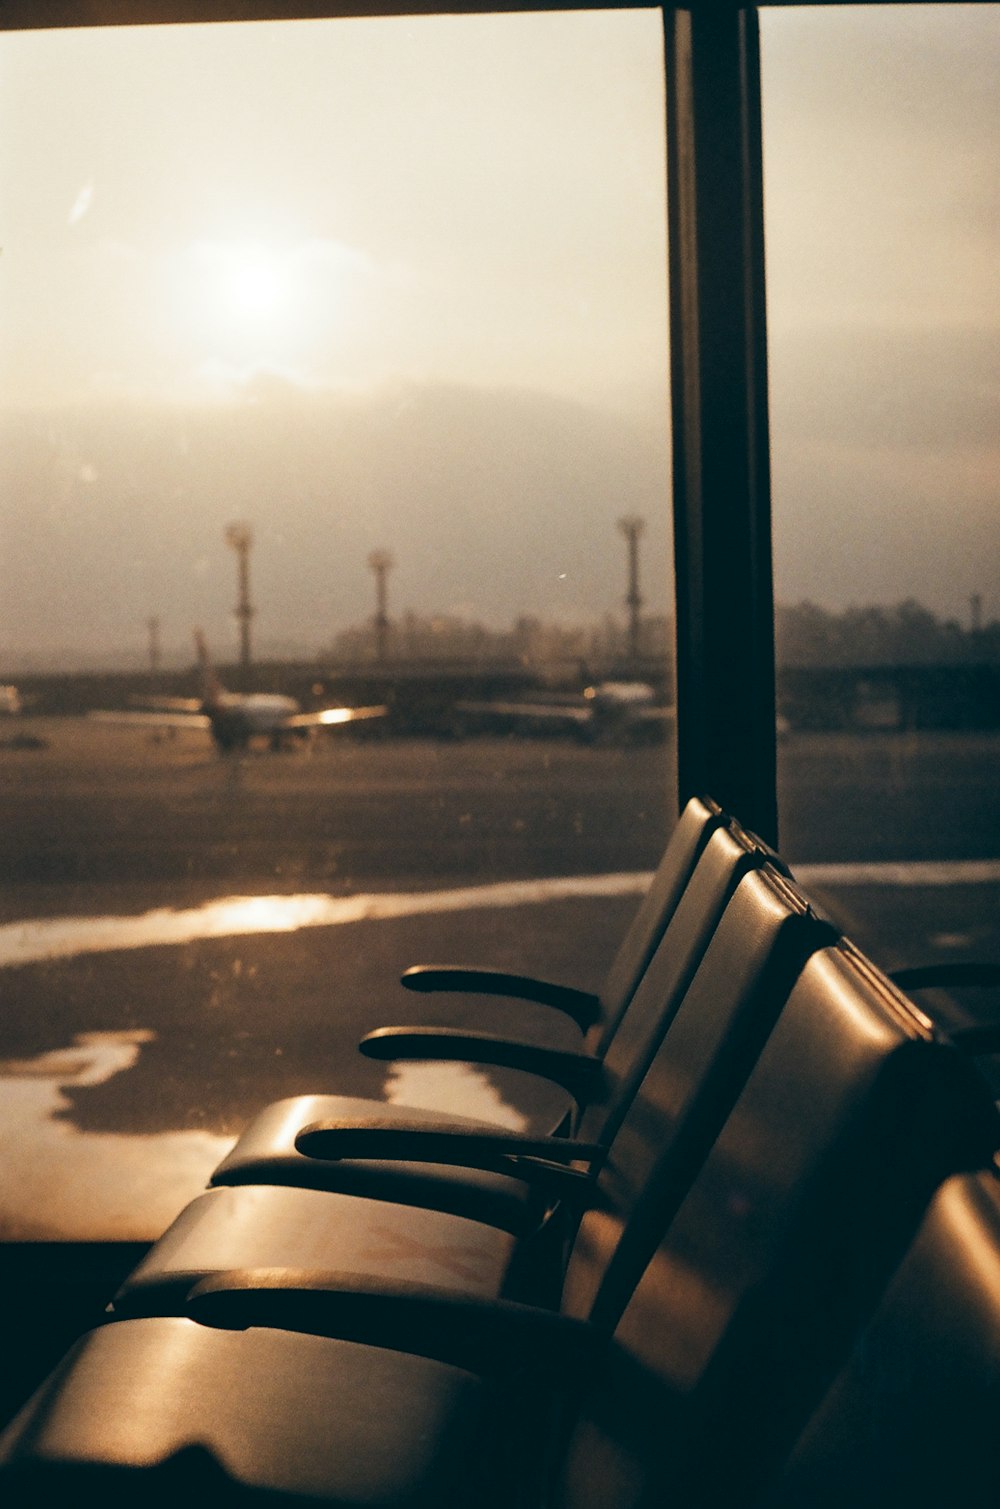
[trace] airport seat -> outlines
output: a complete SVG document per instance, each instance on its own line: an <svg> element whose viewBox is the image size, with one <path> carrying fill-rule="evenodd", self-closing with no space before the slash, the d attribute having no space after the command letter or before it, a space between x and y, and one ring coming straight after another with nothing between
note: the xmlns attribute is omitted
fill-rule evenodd
<svg viewBox="0 0 1000 1509"><path fill-rule="evenodd" d="M400 978L406 989L423 993L451 992L528 1000L567 1014L584 1033L597 1027L600 1041L608 1041L632 998L712 831L729 821L715 803L707 798L692 798L683 809L652 882L636 912L598 995L532 977L462 965L412 965Z"/></svg>
<svg viewBox="0 0 1000 1509"><path fill-rule="evenodd" d="M263 1184L213 1188L190 1203L127 1279L112 1305L117 1316L182 1310L191 1287L211 1273L249 1268L339 1269L385 1289L420 1282L424 1288L557 1301L566 1248L580 1213L596 1200L603 1208L611 1198L627 1218L654 1156L673 1169L679 1188L691 1177L735 1096L742 1065L760 1044L807 956L833 936L788 882L767 867L745 872L683 996L670 1002L670 1017L652 1042L642 1041L619 1077L612 1105L590 1107L574 1137L538 1139L447 1122L437 1126L360 1126L316 1122L299 1136L302 1143L315 1145L322 1161L359 1154L369 1142L373 1155L448 1161L466 1168L508 1166L534 1200L534 1218L518 1236L462 1215L330 1191ZM661 969L667 938L639 989L658 1002L664 979L673 985L673 964ZM716 854L731 856L738 848L722 829L711 838Z"/></svg>
<svg viewBox="0 0 1000 1509"><path fill-rule="evenodd" d="M815 1414L760 1501L760 1509L840 1509L847 1504L864 1509L906 1504L907 1509L939 1509L944 1504L976 1509L997 1499L1000 1477L1000 1175L994 1170L952 1178L939 1190L903 1263Z"/></svg>
<svg viewBox="0 0 1000 1509"><path fill-rule="evenodd" d="M658 1246L634 1220L617 1256L635 1270L652 1254L616 1334L615 1360L588 1401L557 1505L578 1509L658 1503L711 1505L750 1502L798 1437L888 1284L938 1187L954 1172L988 1167L1000 1140L997 1108L977 1070L964 1055L936 1035L927 1019L857 950L844 940L810 958L718 1140ZM641 1430L646 1410L656 1419L656 1442Z"/></svg>
<svg viewBox="0 0 1000 1509"><path fill-rule="evenodd" d="M421 1291L382 1293L340 1273L270 1269L219 1274L196 1285L184 1315L125 1319L88 1335L0 1440L0 1486L11 1509L35 1509L58 1492L115 1506L206 1493L227 1507L318 1502L343 1509L454 1509L474 1503L506 1509L627 1509L754 1504L796 1446L887 1291L936 1191L952 1173L987 1166L1000 1134L995 1105L968 1059L934 1037L925 1019L851 947L838 942L809 956L771 1032L746 1020L721 1074L737 1097L717 1136L690 1096L677 1122L678 1077L650 1071L643 1084L630 1150L615 1146L599 1176L602 1197L585 1213L571 1254L561 1313ZM694 1177L683 1176L677 1140L687 1141ZM950 1221L957 1241L966 1214Z"/></svg>
<svg viewBox="0 0 1000 1509"><path fill-rule="evenodd" d="M412 966L400 978L407 990L430 994L445 992L502 995L552 1006L570 1016L586 1035L589 1047L598 1058L605 1056L700 857L716 828L724 826L760 858L787 875L788 871L779 855L755 834L748 833L709 798L695 798L687 803L650 887L641 903L598 996L535 979L464 966ZM378 1028L361 1040L361 1052L378 1059L464 1058L474 1062L546 1072L544 1055L534 1061L531 1044L515 1042L497 1033L465 1033L455 1029L424 1026Z"/></svg>
<svg viewBox="0 0 1000 1509"><path fill-rule="evenodd" d="M484 1128L458 1116L440 1117L426 1110L331 1095L294 1096L265 1108L251 1123L212 1176L211 1185L282 1184L331 1190L437 1207L520 1230L537 1221L540 1207L524 1180L511 1179L509 1160L472 1170L431 1163L417 1164L397 1149L390 1151L389 1138L415 1133L427 1138L434 1128L459 1130L471 1137ZM543 1075L566 1091L576 1108L556 1130L569 1130L584 1140L605 1143L612 1136L635 1086L693 976L728 901L745 872L768 862L770 851L733 822L712 823L712 829L628 1005L618 1013L616 1028L595 1049L557 1050L480 1035L446 1033L435 1053L509 1063ZM307 1153L300 1139L305 1129L321 1124L351 1135L359 1151L351 1154L343 1143L336 1159Z"/></svg>

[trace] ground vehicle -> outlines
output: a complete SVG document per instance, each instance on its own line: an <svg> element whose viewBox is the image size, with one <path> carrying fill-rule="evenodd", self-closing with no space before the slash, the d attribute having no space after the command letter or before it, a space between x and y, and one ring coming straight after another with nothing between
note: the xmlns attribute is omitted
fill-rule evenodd
<svg viewBox="0 0 1000 1509"><path fill-rule="evenodd" d="M755 57L751 16L700 8L668 17L669 147L671 151L675 440L675 523L678 565L678 783L681 795L707 788L766 836L776 827L772 629L763 343L759 182L755 111ZM5 10L5 26L34 25L34 6ZM80 1254L48 1250L57 1267L76 1264ZM737 746L726 732L734 718L744 732ZM80 19L69 7L53 19L64 24ZM700 93L708 69L714 70L709 95ZM112 1246L94 1257L116 1261ZM159 13L139 11L136 19L156 19ZM6 1255L15 1263L22 1254L11 1248Z"/></svg>

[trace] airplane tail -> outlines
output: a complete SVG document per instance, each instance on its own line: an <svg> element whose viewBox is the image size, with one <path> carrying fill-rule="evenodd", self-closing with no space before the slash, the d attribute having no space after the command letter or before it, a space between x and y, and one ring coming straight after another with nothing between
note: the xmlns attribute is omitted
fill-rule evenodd
<svg viewBox="0 0 1000 1509"><path fill-rule="evenodd" d="M224 688L219 680L210 656L204 632L200 628L193 631L201 677L201 691L203 702L208 708L221 701L224 695Z"/></svg>

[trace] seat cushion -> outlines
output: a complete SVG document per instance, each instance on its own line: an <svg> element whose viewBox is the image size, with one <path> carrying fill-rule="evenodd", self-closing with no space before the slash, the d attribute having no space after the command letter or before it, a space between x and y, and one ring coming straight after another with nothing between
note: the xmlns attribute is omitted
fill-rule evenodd
<svg viewBox="0 0 1000 1509"><path fill-rule="evenodd" d="M448 1213L328 1192L266 1185L210 1189L184 1209L122 1286L113 1303L114 1315L182 1314L187 1293L202 1278L228 1270L250 1268L293 1268L357 1275L389 1288L400 1282L493 1299L504 1292L515 1244L509 1233Z"/></svg>
<svg viewBox="0 0 1000 1509"><path fill-rule="evenodd" d="M84 1337L0 1439L0 1491L8 1508L67 1503L108 1506L210 1503L221 1508L321 1503L335 1509L448 1509L500 1502L493 1496L488 1387L463 1370L408 1354L300 1333L256 1328L235 1332L216 1330L183 1318L148 1318L114 1323Z"/></svg>

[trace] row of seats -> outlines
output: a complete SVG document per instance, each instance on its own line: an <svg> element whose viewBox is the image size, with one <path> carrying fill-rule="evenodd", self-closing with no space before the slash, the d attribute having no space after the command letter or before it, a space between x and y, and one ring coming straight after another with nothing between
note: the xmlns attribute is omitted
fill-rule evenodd
<svg viewBox="0 0 1000 1509"><path fill-rule="evenodd" d="M195 1492L232 1506L318 1503L348 1509L453 1509L471 1504L548 1509L633 1509L655 1506L985 1503L1000 1463L991 1417L1000 1372L1000 1201L992 1161L1000 1139L997 1108L975 1068L886 977L818 915L774 854L708 802L690 803L600 996L464 969L415 971L410 987L526 995L574 1018L580 1047L555 1051L495 1034L388 1028L365 1040L368 1052L455 1056L532 1068L566 1091L559 1124L521 1136L478 1121L319 1094L269 1107L114 1297L107 1323L83 1339L0 1440L0 1490L13 1506L42 1505L64 1490L78 1502L171 1504Z"/></svg>

